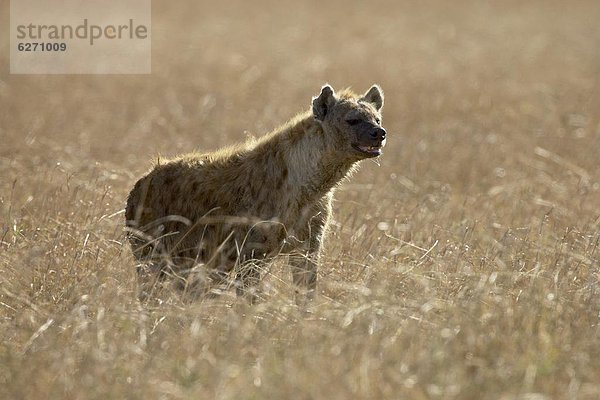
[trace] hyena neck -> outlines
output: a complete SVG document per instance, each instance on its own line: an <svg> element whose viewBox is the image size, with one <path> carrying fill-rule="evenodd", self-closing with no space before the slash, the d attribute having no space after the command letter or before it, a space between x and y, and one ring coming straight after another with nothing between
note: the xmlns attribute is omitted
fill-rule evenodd
<svg viewBox="0 0 600 400"><path fill-rule="evenodd" d="M321 124L310 114L300 115L287 129L281 133L280 149L284 155L287 171L288 188L292 188L300 196L308 200L312 199L318 200L335 187L351 172L354 162L350 161L341 154L323 130Z"/></svg>

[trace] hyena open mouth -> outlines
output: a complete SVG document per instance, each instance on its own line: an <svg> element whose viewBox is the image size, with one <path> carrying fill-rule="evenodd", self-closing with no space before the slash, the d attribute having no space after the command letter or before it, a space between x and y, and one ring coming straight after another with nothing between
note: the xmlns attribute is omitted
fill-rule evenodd
<svg viewBox="0 0 600 400"><path fill-rule="evenodd" d="M385 144L384 141L382 144L374 146L370 146L354 144L352 146L356 151L369 157L376 157L382 155L383 153L382 149Z"/></svg>

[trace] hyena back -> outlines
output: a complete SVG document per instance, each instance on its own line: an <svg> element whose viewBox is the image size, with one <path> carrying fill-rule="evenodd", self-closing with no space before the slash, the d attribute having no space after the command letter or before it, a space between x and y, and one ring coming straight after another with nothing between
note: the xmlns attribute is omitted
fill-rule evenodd
<svg viewBox="0 0 600 400"><path fill-rule="evenodd" d="M260 264L279 254L289 254L294 285L304 294L298 299L312 299L316 288L318 259L331 212L334 189L353 169L360 160L379 156L384 145L386 132L381 126L382 90L376 85L360 97L347 90L337 94L327 84L313 100L311 111L299 115L280 128L256 141L206 154L189 154L157 165L136 183L129 195L126 208L126 226L135 257L140 261L138 268L141 298L147 297L156 280L171 275L192 298L205 293L216 283L225 282L230 274L234 275L238 295L245 295L253 302L260 277Z"/></svg>

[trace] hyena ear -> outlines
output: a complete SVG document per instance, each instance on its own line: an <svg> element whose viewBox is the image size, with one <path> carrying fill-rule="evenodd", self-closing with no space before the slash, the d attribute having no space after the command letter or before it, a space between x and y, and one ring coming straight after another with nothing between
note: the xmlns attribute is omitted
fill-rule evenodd
<svg viewBox="0 0 600 400"><path fill-rule="evenodd" d="M378 111L383 107L384 101L384 95L382 90L379 86L375 84L368 90L360 100L373 104Z"/></svg>
<svg viewBox="0 0 600 400"><path fill-rule="evenodd" d="M336 100L335 93L333 89L330 85L326 84L326 85L322 87L320 94L317 97L313 97L312 104L313 113L315 118L320 121L324 120L327 114L335 104Z"/></svg>

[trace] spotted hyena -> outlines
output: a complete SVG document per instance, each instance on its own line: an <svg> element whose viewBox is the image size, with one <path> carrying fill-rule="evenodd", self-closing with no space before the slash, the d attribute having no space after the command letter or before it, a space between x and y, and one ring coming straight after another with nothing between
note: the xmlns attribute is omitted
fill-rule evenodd
<svg viewBox="0 0 600 400"><path fill-rule="evenodd" d="M191 153L167 162L160 162L136 183L129 195L126 208L126 227L135 258L139 259L140 297L146 297L155 283L170 276L186 294L195 297L206 292L216 284L233 283L239 295L245 295L253 302L262 265L276 255L288 255L294 283L301 299L313 298L317 280L317 263L330 218L335 187L354 169L358 161L379 156L386 139L386 132L381 123L381 111L385 97L379 86L374 85L363 95L357 95L347 90L337 93L327 84L312 101L312 110L298 115L281 127L255 141L209 153Z"/></svg>

